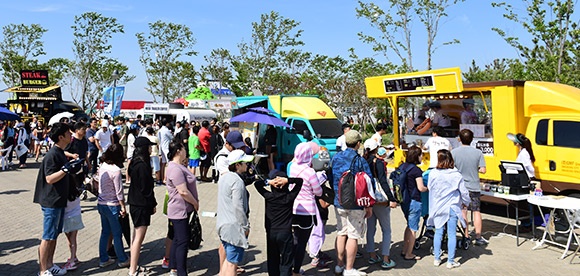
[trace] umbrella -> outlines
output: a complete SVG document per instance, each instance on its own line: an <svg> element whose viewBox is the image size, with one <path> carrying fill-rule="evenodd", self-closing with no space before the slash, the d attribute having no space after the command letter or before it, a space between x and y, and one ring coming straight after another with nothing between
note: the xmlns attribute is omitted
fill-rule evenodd
<svg viewBox="0 0 580 276"><path fill-rule="evenodd" d="M50 126L58 122L63 118L69 118L69 119L75 115L69 112L62 112L57 114L56 114L51 117L49 121L48 126Z"/></svg>
<svg viewBox="0 0 580 276"><path fill-rule="evenodd" d="M0 107L0 120L7 121L9 121L20 120L20 116L19 116L15 113L4 107Z"/></svg>
<svg viewBox="0 0 580 276"><path fill-rule="evenodd" d="M230 122L252 122L259 123L276 126L286 127L290 128L292 127L280 119L272 115L270 111L264 108L250 108L249 111L233 117L230 120Z"/></svg>

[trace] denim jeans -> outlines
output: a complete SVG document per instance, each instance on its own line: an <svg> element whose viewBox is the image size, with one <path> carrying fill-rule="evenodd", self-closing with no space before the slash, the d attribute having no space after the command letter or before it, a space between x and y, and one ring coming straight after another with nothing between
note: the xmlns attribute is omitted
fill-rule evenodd
<svg viewBox="0 0 580 276"><path fill-rule="evenodd" d="M380 205L374 205L371 217L367 218L367 231L366 236L367 240L366 249L367 253L374 252L375 250L375 241L374 239L376 231L377 220L378 220L381 228L382 236L381 254L384 256L390 256L391 236L391 231L390 214L391 210L390 206Z"/></svg>
<svg viewBox="0 0 580 276"><path fill-rule="evenodd" d="M103 205L97 204L97 208L101 218L101 224L102 228L101 233L99 244L99 254L100 262L105 262L109 260L107 249L108 239L112 232L115 252L117 256L120 263L125 262L129 259L128 258L124 251L124 244L122 238L122 232L121 225L119 221L119 215L121 208L120 206L113 206Z"/></svg>
<svg viewBox="0 0 580 276"><path fill-rule="evenodd" d="M450 207L449 214L449 219L447 222L447 234L448 240L447 244L448 248L448 263L452 263L454 262L456 247L456 231L458 219L458 215ZM445 226L436 229L434 239L434 252L435 260L441 260L441 247L444 230Z"/></svg>
<svg viewBox="0 0 580 276"><path fill-rule="evenodd" d="M187 264L188 244L190 237L190 233L189 220L191 213L189 213L187 218L183 219L170 219L171 223L173 224L174 234L170 251L170 269L177 269L177 276L185 276L188 274L187 269Z"/></svg>

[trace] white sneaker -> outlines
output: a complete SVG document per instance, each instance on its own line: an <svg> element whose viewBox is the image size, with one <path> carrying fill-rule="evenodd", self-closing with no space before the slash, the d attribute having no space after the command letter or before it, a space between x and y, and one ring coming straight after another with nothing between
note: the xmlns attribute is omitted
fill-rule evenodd
<svg viewBox="0 0 580 276"><path fill-rule="evenodd" d="M346 276L359 276L368 275L365 272L359 271L358 270L353 268L354 269L348 270L344 270L343 275Z"/></svg>
<svg viewBox="0 0 580 276"><path fill-rule="evenodd" d="M45 272L41 274L40 273L39 271L37 275L40 276L53 276L53 275L49 270L45 270L47 271L43 271Z"/></svg>
<svg viewBox="0 0 580 276"><path fill-rule="evenodd" d="M344 266L340 266L336 265L334 271L336 275L341 275L344 271Z"/></svg>
<svg viewBox="0 0 580 276"><path fill-rule="evenodd" d="M435 267L439 267L441 263L441 260L439 260L435 259L434 261L434 265Z"/></svg>
<svg viewBox="0 0 580 276"><path fill-rule="evenodd" d="M67 270L58 266L55 264L50 268L47 270L55 276L65 275L67 272Z"/></svg>
<svg viewBox="0 0 580 276"><path fill-rule="evenodd" d="M452 269L455 268L460 267L461 264L457 262L453 261L455 262L450 263L448 262L446 266L448 269Z"/></svg>

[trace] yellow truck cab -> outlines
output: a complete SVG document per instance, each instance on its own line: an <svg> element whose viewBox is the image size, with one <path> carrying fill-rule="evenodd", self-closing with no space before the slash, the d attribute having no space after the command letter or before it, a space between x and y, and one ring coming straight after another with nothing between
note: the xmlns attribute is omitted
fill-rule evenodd
<svg viewBox="0 0 580 276"><path fill-rule="evenodd" d="M458 130L466 128L471 129L475 136L472 145L483 152L488 173L480 175L482 182L501 182L500 160L515 160L518 154L516 146L505 136L509 133L522 133L530 139L536 160L534 164L536 178L541 182L541 188L549 193L580 196L580 135L580 89L559 83L532 81L506 81L471 83L463 83L459 67L419 72L365 78L368 98L387 98L393 110L393 129L396 148L392 166L397 166L404 161L405 149L411 144L423 145L432 135L428 130L419 134L417 130L417 113L424 103L437 101L441 108L440 114L452 123L444 129L453 148L460 145L457 136ZM466 112L465 102L473 103L477 120L467 123L461 121L462 112ZM425 153L421 169L427 169L429 161L429 154Z"/></svg>

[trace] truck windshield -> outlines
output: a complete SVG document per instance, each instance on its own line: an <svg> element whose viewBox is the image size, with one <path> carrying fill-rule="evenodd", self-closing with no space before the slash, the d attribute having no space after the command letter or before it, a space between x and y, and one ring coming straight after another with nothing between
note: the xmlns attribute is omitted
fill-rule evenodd
<svg viewBox="0 0 580 276"><path fill-rule="evenodd" d="M315 133L315 135L321 138L336 138L340 137L343 133L342 128L342 123L337 119L323 119L319 120L311 120L311 125Z"/></svg>

